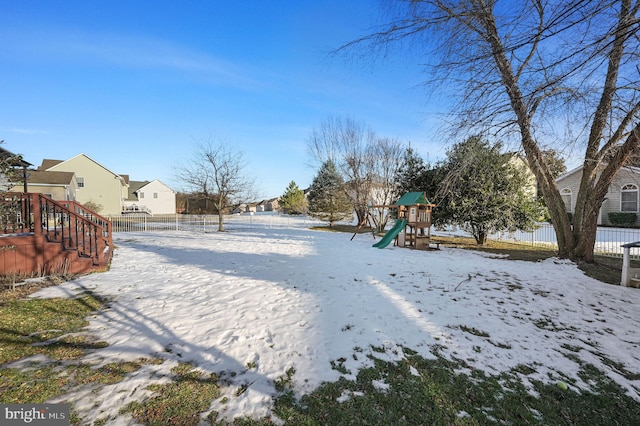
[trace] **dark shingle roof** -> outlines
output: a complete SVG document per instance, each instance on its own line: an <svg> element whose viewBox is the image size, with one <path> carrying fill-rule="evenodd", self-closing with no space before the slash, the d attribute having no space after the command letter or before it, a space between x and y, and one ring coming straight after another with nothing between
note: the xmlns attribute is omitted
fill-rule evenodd
<svg viewBox="0 0 640 426"><path fill-rule="evenodd" d="M70 184L72 180L74 173L72 172L46 171L44 170L29 170L27 180L29 184L43 184L66 185Z"/></svg>
<svg viewBox="0 0 640 426"><path fill-rule="evenodd" d="M38 170L46 170L54 166L63 162L63 160L47 159L43 159L42 163L38 168Z"/></svg>
<svg viewBox="0 0 640 426"><path fill-rule="evenodd" d="M131 181L129 182L128 195L128 200L138 200L138 197L136 193L140 188L151 182L147 181Z"/></svg>

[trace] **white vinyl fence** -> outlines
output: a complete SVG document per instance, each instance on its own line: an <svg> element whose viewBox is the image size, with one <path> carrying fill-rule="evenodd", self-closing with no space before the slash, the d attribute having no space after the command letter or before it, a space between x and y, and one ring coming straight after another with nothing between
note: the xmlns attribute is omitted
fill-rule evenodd
<svg viewBox="0 0 640 426"><path fill-rule="evenodd" d="M191 215L173 214L163 215L127 214L125 215L114 215L108 216L113 225L113 232L136 232L169 231L217 232L219 224L219 215ZM260 228L280 228L305 227L322 223L306 216L291 216L268 212L268 213L229 215L223 216L223 225L225 230Z"/></svg>
<svg viewBox="0 0 640 426"><path fill-rule="evenodd" d="M183 231L202 232L216 232L218 228L218 215L161 215L128 214L109 216L113 224L113 232ZM292 216L270 212L249 214L231 215L224 215L224 230L235 230L257 228L302 228L323 223L307 216ZM623 253L622 244L640 241L640 229L599 227L597 232L595 250L597 254L616 257L622 257ZM534 231L530 232L519 231L511 233L500 233L489 236L492 240L517 242L528 245L557 249L557 243L554 230L550 223L540 223L538 228ZM632 252L633 258L640 258Z"/></svg>
<svg viewBox="0 0 640 426"><path fill-rule="evenodd" d="M596 236L596 241L594 249L596 254L615 257L622 257L623 251L621 245L632 242L640 241L640 229L626 228L599 227ZM554 229L552 225L548 223L539 223L537 230L530 232L519 231L512 233L501 233L490 236L493 240L517 242L534 246L556 248L557 250L557 242Z"/></svg>

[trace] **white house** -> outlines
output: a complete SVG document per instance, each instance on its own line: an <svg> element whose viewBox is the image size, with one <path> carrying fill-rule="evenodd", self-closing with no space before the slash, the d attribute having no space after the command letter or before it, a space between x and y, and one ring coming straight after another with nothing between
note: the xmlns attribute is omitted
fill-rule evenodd
<svg viewBox="0 0 640 426"><path fill-rule="evenodd" d="M127 198L124 202L124 212L142 212L152 214L176 214L176 192L157 179L152 181L129 181L129 193Z"/></svg>

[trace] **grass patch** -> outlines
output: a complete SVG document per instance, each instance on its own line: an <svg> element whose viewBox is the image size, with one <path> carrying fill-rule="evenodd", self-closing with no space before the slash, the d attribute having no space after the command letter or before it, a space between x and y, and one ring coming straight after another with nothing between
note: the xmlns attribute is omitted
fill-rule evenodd
<svg viewBox="0 0 640 426"><path fill-rule="evenodd" d="M483 331L477 329L473 327L469 327L464 325L460 325L459 328L463 331L476 336L481 337L489 337L491 336L487 333Z"/></svg>
<svg viewBox="0 0 640 426"><path fill-rule="evenodd" d="M368 227L363 227L358 230L358 227L353 225L339 224L334 224L330 228L328 225L324 225L314 226L309 229L316 230L334 232L341 232L355 234L353 233L363 234L372 233L372 228Z"/></svg>
<svg viewBox="0 0 640 426"><path fill-rule="evenodd" d="M58 275L52 275L35 279L28 279L35 277L13 274L7 275L0 275L0 307L8 301L23 298L43 288L59 284L73 278L72 274L68 276Z"/></svg>
<svg viewBox="0 0 640 426"><path fill-rule="evenodd" d="M341 373L342 374L351 374L351 372L346 368L345 363L347 359L342 357L336 360L331 360L330 363L332 369L337 371Z"/></svg>
<svg viewBox="0 0 640 426"><path fill-rule="evenodd" d="M85 293L79 297L71 299L56 298L46 299L12 300L5 302L0 308L0 364L18 360L32 355L41 354L57 360L68 359L76 359L82 355L85 350L105 347L105 343L91 341L87 336L68 334L80 329L88 324L85 318L91 312L101 309L104 305L104 301L89 293Z"/></svg>
<svg viewBox="0 0 640 426"><path fill-rule="evenodd" d="M54 366L50 365L45 367L39 366L24 370L16 369L12 368L8 369L0 369L0 402L13 404L24 403L43 403L47 400L61 394L61 388L67 384L67 380L59 377L61 373Z"/></svg>
<svg viewBox="0 0 640 426"><path fill-rule="evenodd" d="M218 384L218 378L215 374L207 375L194 369L192 365L185 363L181 363L171 371L175 376L173 382L165 384L148 386L149 390L155 391L155 395L144 401L131 403L124 408L121 413L130 413L137 422L151 426L179 425L184 426L200 424L200 414L208 410L212 401L220 396L220 392ZM213 424L217 416L217 412L212 412L207 419Z"/></svg>
<svg viewBox="0 0 640 426"><path fill-rule="evenodd" d="M76 298L28 299L17 300L18 295L25 295L24 291L18 291L4 292L0 309L0 400L4 403L44 403L54 397L58 397L79 386L101 386L120 382L128 374L139 369L142 365L162 362L161 360L144 358L131 362L111 363L100 367L79 363L75 361L89 350L99 349L107 346L106 342L96 342L91 337L76 333L88 324L86 317L91 313L104 307L106 302L92 293L83 293ZM44 355L46 359L29 362L20 368L7 368L6 364L30 357L35 355ZM82 420L72 410L72 424L82 424ZM32 292L43 287L39 285Z"/></svg>
<svg viewBox="0 0 640 426"><path fill-rule="evenodd" d="M591 391L579 394L571 389L563 390L553 384L533 383L538 398L523 386L518 376L534 372L536 368L521 365L510 372L494 377L472 369L470 375L456 374L457 369L470 369L463 361L449 361L439 357L431 361L414 354L396 364L373 358L374 367L361 370L353 381L342 378L337 382L327 384L297 401L286 395L276 400L275 413L289 425L333 425L356 424L437 424L460 425L502 424L640 424L640 411L635 400L626 396L624 390L597 370L586 366L583 372L593 383Z"/></svg>
<svg viewBox="0 0 640 426"><path fill-rule="evenodd" d="M133 362L111 363L98 368L85 364L71 364L64 362L56 362L45 365L33 363L27 368L23 369L13 368L6 368L0 369L0 400L4 403L42 403L54 397L59 396L76 387L86 385L106 385L120 382L128 374L137 370L146 364L154 364L162 361L155 359L143 358Z"/></svg>

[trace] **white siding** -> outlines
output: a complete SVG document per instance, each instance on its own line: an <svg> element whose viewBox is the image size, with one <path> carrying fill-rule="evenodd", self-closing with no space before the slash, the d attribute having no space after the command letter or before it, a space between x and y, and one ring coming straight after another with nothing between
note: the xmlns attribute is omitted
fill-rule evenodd
<svg viewBox="0 0 640 426"><path fill-rule="evenodd" d="M176 201L175 192L170 188L158 180L154 180L149 183L138 190L138 196L139 200L138 205L146 207L152 214L176 214Z"/></svg>

